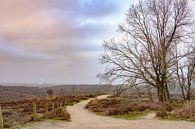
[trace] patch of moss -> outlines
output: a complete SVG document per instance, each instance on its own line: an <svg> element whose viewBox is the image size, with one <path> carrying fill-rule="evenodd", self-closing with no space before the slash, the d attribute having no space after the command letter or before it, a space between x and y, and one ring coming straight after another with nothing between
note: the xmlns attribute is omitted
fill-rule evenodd
<svg viewBox="0 0 195 129"><path fill-rule="evenodd" d="M185 118L180 117L173 114L169 114L168 116L164 117L156 117L157 119L164 120L178 121L184 121L195 122L195 118L189 117L188 119L187 117Z"/></svg>
<svg viewBox="0 0 195 129"><path fill-rule="evenodd" d="M21 129L22 127L22 125L17 125L11 128L12 129Z"/></svg>
<svg viewBox="0 0 195 129"><path fill-rule="evenodd" d="M112 117L117 118L131 120L135 120L143 118L147 113L145 112L139 112L133 111L135 112L129 112L128 114L118 115L112 115Z"/></svg>

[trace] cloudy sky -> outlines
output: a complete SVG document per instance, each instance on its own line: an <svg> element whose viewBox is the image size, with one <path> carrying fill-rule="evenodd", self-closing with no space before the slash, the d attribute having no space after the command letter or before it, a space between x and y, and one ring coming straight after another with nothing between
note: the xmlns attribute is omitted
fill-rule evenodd
<svg viewBox="0 0 195 129"><path fill-rule="evenodd" d="M97 59L103 49L101 47L103 40L112 38L116 33L115 31L118 24L122 22L127 9L132 2L132 0L0 0L0 83L38 83L42 80L44 80L48 83L65 83L69 84L88 83L98 83L99 81L95 76L102 71L103 67L99 64ZM191 6L195 8L194 2Z"/></svg>
<svg viewBox="0 0 195 129"><path fill-rule="evenodd" d="M99 64L97 59L101 52L101 45L105 39L113 37L117 26L124 18L124 14L127 9L130 2L126 0L1 0L0 3L0 82L3 83L9 82L14 83L18 82L21 83L39 83L41 79L49 83L93 83L97 83L99 82L96 75L102 71L103 67Z"/></svg>

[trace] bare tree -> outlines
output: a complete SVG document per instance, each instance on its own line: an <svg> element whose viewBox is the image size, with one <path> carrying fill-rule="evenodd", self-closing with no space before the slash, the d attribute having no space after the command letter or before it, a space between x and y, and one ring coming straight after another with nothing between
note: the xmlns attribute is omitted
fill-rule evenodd
<svg viewBox="0 0 195 129"><path fill-rule="evenodd" d="M126 16L126 20L124 24L119 26L119 32L124 35L121 40L117 40L113 39L110 41L104 43L104 47L105 51L101 59L102 63L106 65L106 71L100 77L113 83L121 83L125 85L129 84L133 78L137 81L131 86L146 86L148 85L156 88L157 90L158 100L163 102L170 100L169 86L169 82L172 74L176 72L172 69L175 64L175 59L186 57L188 53L180 53L176 56L174 55L175 47L183 44L187 44L191 37L192 33L192 27L193 23L191 10L188 5L188 0L143 0L134 5L130 7Z"/></svg>
<svg viewBox="0 0 195 129"><path fill-rule="evenodd" d="M49 97L52 97L53 96L53 92L52 88L48 88L50 89L47 89L47 93Z"/></svg>
<svg viewBox="0 0 195 129"><path fill-rule="evenodd" d="M60 96L65 96L65 89L64 88L60 88Z"/></svg>
<svg viewBox="0 0 195 129"><path fill-rule="evenodd" d="M193 82L194 84L195 76L195 48L193 48L191 53L193 53L188 56L188 57L186 61L182 61L181 64L178 59L176 67L177 74L176 72L178 84L180 86L182 94L183 99L185 100L189 100L191 99L191 95L193 91L192 88Z"/></svg>

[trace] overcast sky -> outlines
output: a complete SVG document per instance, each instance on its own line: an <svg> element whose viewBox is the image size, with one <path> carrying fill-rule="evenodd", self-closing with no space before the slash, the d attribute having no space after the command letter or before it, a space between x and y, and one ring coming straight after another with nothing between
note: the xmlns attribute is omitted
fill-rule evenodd
<svg viewBox="0 0 195 129"><path fill-rule="evenodd" d="M98 73L102 72L104 68L99 64L97 59L102 50L101 46L104 40L107 40L113 37L116 33L115 31L118 24L122 22L127 9L132 2L132 0L0 0L0 83L40 83L42 79L49 83L65 83L69 84L90 83L97 83L100 81L95 77ZM195 8L195 4L191 3L192 7Z"/></svg>

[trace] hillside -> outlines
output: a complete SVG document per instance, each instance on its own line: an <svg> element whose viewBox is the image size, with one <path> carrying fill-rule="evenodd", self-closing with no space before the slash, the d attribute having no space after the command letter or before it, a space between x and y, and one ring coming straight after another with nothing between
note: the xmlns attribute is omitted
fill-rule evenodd
<svg viewBox="0 0 195 129"><path fill-rule="evenodd" d="M54 95L64 94L65 95L83 94L103 93L107 93L111 92L111 88L109 88L105 85L55 85L48 87L42 87L44 86L39 87L35 86L36 87L28 86L23 86L25 85L19 86L10 86L6 85L6 86L1 85L0 88L0 101L2 102L16 100L22 99L30 97L36 97L45 96L47 93L47 89L51 88L54 92Z"/></svg>

